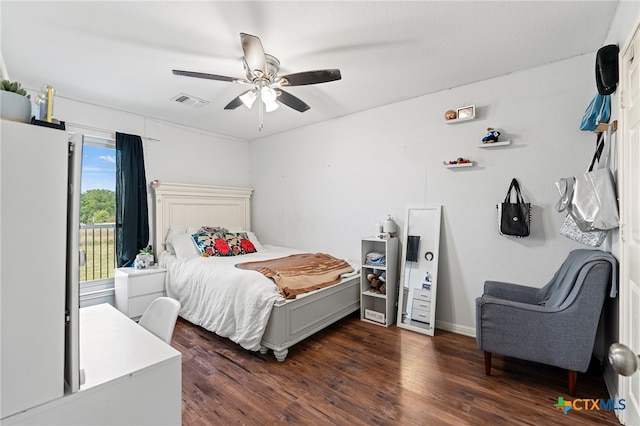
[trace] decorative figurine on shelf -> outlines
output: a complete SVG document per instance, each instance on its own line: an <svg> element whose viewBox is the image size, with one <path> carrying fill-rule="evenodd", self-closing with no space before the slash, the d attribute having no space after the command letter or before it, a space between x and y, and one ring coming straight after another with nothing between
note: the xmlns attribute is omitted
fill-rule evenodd
<svg viewBox="0 0 640 426"><path fill-rule="evenodd" d="M392 216L389 214L387 218L383 223L383 232L387 233L391 236L389 237L394 237L396 236L397 226L396 222L394 221Z"/></svg>
<svg viewBox="0 0 640 426"><path fill-rule="evenodd" d="M35 103L39 108L39 120L45 121L49 123L53 123L53 108L54 96L56 93L54 88L50 85L46 85L41 88L40 93L36 96Z"/></svg>
<svg viewBox="0 0 640 426"><path fill-rule="evenodd" d="M442 163L445 165L451 165L462 164L471 163L471 160L463 158L464 157L460 157L455 160L445 161Z"/></svg>
<svg viewBox="0 0 640 426"><path fill-rule="evenodd" d="M34 101L37 108L36 114L31 119L31 124L63 130L65 130L65 122L57 119L53 117L54 99L56 92L52 86L48 85L44 85L41 89L40 93L36 96Z"/></svg>
<svg viewBox="0 0 640 426"><path fill-rule="evenodd" d="M444 116L445 118L445 120L453 120L457 118L457 112L453 110L449 110L447 111L446 111Z"/></svg>
<svg viewBox="0 0 640 426"><path fill-rule="evenodd" d="M486 129L488 132L482 139L483 144L489 143L498 142L501 133L493 128L490 127Z"/></svg>

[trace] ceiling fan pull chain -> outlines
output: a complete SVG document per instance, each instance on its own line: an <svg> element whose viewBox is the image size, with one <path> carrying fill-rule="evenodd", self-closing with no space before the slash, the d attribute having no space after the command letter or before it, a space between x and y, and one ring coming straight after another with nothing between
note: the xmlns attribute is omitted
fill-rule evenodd
<svg viewBox="0 0 640 426"><path fill-rule="evenodd" d="M258 109L259 119L259 125L258 127L260 132L262 130L264 122L264 103L262 97L262 92L261 90L257 90L258 102L259 111Z"/></svg>

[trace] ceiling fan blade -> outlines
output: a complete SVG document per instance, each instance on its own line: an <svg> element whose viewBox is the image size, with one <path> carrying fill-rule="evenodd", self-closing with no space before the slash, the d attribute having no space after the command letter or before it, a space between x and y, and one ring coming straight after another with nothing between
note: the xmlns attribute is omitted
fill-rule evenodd
<svg viewBox="0 0 640 426"><path fill-rule="evenodd" d="M196 72L188 71L177 70L173 70L173 74L176 75L206 79L230 82L239 82L240 79L235 78L231 77L212 74Z"/></svg>
<svg viewBox="0 0 640 426"><path fill-rule="evenodd" d="M280 77L279 81L282 86L298 86L322 83L339 80L341 79L341 74L339 69L328 69L326 70L320 70L295 73L283 76Z"/></svg>
<svg viewBox="0 0 640 426"><path fill-rule="evenodd" d="M266 67L266 59L264 50L261 42L258 37L244 33L240 33L242 47L243 49L245 61L251 73L256 77L267 76Z"/></svg>
<svg viewBox="0 0 640 426"><path fill-rule="evenodd" d="M293 109L294 109L300 112L304 112L310 109L310 106L298 98L285 91L281 89L275 89L277 96L276 100L277 100Z"/></svg>
<svg viewBox="0 0 640 426"><path fill-rule="evenodd" d="M244 93L235 98L228 104L223 108L226 110L232 110L237 108L243 104L242 100L240 98L245 92Z"/></svg>

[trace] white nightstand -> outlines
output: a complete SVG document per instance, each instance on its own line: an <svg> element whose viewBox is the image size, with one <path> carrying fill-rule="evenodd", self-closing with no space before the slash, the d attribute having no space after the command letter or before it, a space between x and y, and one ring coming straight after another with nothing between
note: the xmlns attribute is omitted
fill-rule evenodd
<svg viewBox="0 0 640 426"><path fill-rule="evenodd" d="M129 267L116 268L115 273L115 305L117 309L132 319L138 320L152 301L159 297L165 296L165 281L166 269L156 266L143 269L137 269Z"/></svg>

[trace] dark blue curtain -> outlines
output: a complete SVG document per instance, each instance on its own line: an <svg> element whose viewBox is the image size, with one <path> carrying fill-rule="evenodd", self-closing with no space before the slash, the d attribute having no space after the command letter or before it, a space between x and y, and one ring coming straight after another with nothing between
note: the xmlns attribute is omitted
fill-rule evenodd
<svg viewBox="0 0 640 426"><path fill-rule="evenodd" d="M116 258L118 267L131 266L140 250L148 245L149 237L148 209L147 200L147 186L146 182L142 140L140 136L120 133L116 133Z"/></svg>

